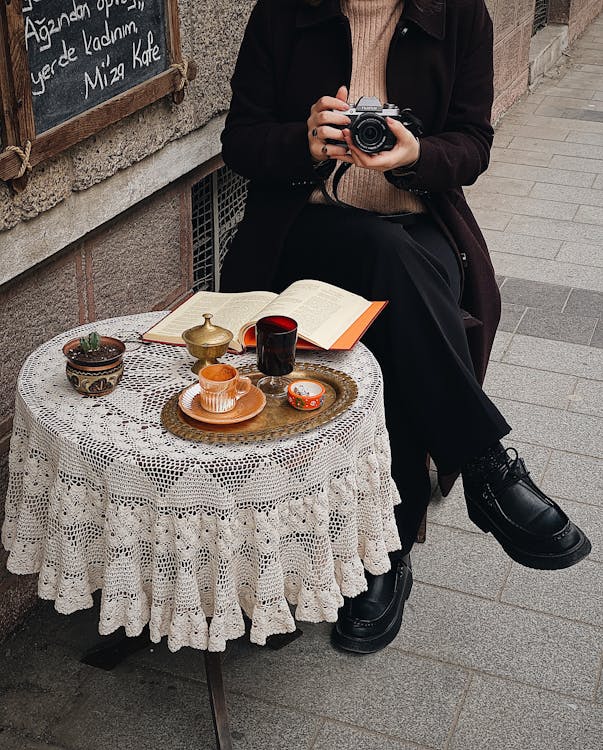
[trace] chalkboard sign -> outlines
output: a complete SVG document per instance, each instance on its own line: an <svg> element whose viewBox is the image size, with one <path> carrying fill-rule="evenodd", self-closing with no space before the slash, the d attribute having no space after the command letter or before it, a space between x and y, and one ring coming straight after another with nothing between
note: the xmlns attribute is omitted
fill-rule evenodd
<svg viewBox="0 0 603 750"><path fill-rule="evenodd" d="M34 117L37 135L70 118L115 96L165 70L168 64L165 17L165 0L23 0L22 7L27 54L29 62Z"/></svg>
<svg viewBox="0 0 603 750"><path fill-rule="evenodd" d="M196 61L182 57L178 0L0 0L0 180L9 180L13 190L24 190L29 173L36 165L167 95L178 105L184 100L187 84L197 76Z"/></svg>

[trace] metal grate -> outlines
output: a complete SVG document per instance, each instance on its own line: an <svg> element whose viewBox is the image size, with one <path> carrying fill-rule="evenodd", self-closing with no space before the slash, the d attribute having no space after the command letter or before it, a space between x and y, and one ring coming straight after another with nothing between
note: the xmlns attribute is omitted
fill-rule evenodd
<svg viewBox="0 0 603 750"><path fill-rule="evenodd" d="M549 0L536 0L532 36L547 25L549 14Z"/></svg>
<svg viewBox="0 0 603 750"><path fill-rule="evenodd" d="M228 168L224 167L207 176L194 185L192 189L193 266L193 287L196 291L201 290L218 291L221 266L237 227L242 218L247 194L247 180L237 175Z"/></svg>
<svg viewBox="0 0 603 750"><path fill-rule="evenodd" d="M239 223L242 219L247 195L247 180L224 167L215 173L216 183L219 235L220 233L219 254L220 267L229 248Z"/></svg>
<svg viewBox="0 0 603 750"><path fill-rule="evenodd" d="M193 242L193 285L195 290L212 290L214 286L213 261L213 227L212 204L212 175L209 175L194 185L192 189L192 220Z"/></svg>

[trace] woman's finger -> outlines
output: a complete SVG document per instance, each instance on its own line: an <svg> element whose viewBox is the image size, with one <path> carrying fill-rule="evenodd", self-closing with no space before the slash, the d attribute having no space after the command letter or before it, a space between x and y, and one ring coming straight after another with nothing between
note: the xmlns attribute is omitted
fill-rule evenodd
<svg viewBox="0 0 603 750"><path fill-rule="evenodd" d="M329 126L324 125L316 127L316 137L323 140L332 139L336 140L341 141L342 144L345 144L341 129ZM313 136L315 131L312 131Z"/></svg>
<svg viewBox="0 0 603 750"><path fill-rule="evenodd" d="M370 169L385 171L400 165L401 159L402 157L396 149L391 151L382 152L374 154L365 154L363 160L363 165Z"/></svg>
<svg viewBox="0 0 603 750"><path fill-rule="evenodd" d="M350 125L350 118L342 113L329 110L324 110L324 111L316 113L312 120L320 125Z"/></svg>
<svg viewBox="0 0 603 750"><path fill-rule="evenodd" d="M407 159L407 163L411 163L418 158L420 148L418 139L414 135L414 134L398 121L388 117L386 119L389 127L396 138L398 146L405 152L398 155L403 159Z"/></svg>
<svg viewBox="0 0 603 750"><path fill-rule="evenodd" d="M369 169L384 171L397 167L404 163L410 163L414 160L409 157L409 147L405 145L397 145L391 150L372 154L368 154L362 151L355 146L352 141L348 130L343 130L344 136L350 150L356 159L355 163L359 166ZM414 142L414 136L410 134Z"/></svg>
<svg viewBox="0 0 603 750"><path fill-rule="evenodd" d="M347 105L348 91L347 86L343 85L338 89L336 96L336 98L341 100L346 103L346 107Z"/></svg>
<svg viewBox="0 0 603 750"><path fill-rule="evenodd" d="M349 108L347 102L335 97L329 96L322 96L312 107L312 111L319 112L330 109L341 110L346 110Z"/></svg>
<svg viewBox="0 0 603 750"><path fill-rule="evenodd" d="M415 138L410 131L400 122L390 117L386 117L385 119L390 130L396 138L399 141L404 143L408 141L409 137Z"/></svg>
<svg viewBox="0 0 603 750"><path fill-rule="evenodd" d="M347 155L347 148L331 144L323 144L320 148L316 148L312 150L313 155L318 159L337 158Z"/></svg>
<svg viewBox="0 0 603 750"><path fill-rule="evenodd" d="M343 132L345 140L351 153L355 157L357 166L362 166L368 168L371 166L370 161L370 156L359 149L353 143L349 129L345 129Z"/></svg>

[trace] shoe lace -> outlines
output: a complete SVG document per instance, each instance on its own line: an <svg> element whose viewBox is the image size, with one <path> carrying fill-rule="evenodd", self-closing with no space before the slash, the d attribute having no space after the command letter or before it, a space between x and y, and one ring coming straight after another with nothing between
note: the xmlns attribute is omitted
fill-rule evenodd
<svg viewBox="0 0 603 750"><path fill-rule="evenodd" d="M519 456L518 452L514 447L510 446L504 449L508 459L504 461L508 468L508 473L513 475L517 480L526 479L530 476L530 472L526 468L525 464ZM507 462L511 459L510 450L515 454L510 464Z"/></svg>
<svg viewBox="0 0 603 750"><path fill-rule="evenodd" d="M481 482L493 483L500 487L505 487L518 481L525 480L531 483L530 473L526 468L525 464L514 447L510 446L502 450L494 451L477 460L473 466L469 465L469 476L475 471Z"/></svg>
<svg viewBox="0 0 603 750"><path fill-rule="evenodd" d="M495 485L498 491L502 491L521 480L529 478L529 474L523 462L519 457L518 451L512 447L507 447L504 452L499 453L496 457L494 465L491 465L491 469L487 478L489 485Z"/></svg>
<svg viewBox="0 0 603 750"><path fill-rule="evenodd" d="M505 489L519 481L526 481L534 492L549 504L552 504L550 499L534 482L531 478L530 473L527 469L524 462L519 456L518 452L514 447L510 446L505 449L506 459L501 462L501 466L506 466L507 470L504 476L500 481L499 489ZM514 453L514 457L511 458L510 450Z"/></svg>

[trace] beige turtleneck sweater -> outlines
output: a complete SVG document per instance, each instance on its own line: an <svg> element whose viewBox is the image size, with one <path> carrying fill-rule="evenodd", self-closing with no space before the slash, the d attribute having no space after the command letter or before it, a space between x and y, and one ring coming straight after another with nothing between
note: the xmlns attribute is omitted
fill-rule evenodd
<svg viewBox="0 0 603 750"><path fill-rule="evenodd" d="M361 96L375 96L383 103L387 101L386 80L386 62L390 43L403 8L403 0L341 0L341 10L349 18L352 40L352 71L348 101L354 105ZM407 191L395 187L386 180L382 172L362 168L352 165L339 183L338 196L340 200L354 206L386 214L409 211L424 212L425 208L420 199ZM310 203L326 203L320 189L316 189L309 198ZM326 181L328 195L332 194L332 176ZM400 107L405 103L394 102Z"/></svg>

